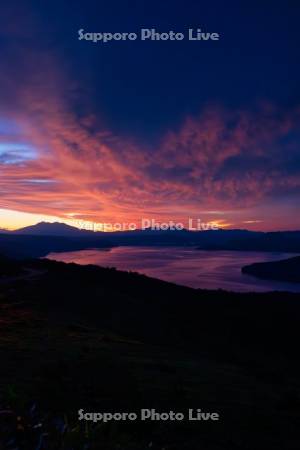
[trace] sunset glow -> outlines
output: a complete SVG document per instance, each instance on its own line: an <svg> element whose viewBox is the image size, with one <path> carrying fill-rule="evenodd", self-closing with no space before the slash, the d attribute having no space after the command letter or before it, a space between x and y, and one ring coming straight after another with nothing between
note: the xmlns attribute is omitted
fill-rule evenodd
<svg viewBox="0 0 300 450"><path fill-rule="evenodd" d="M74 56L70 50L68 64L63 63L61 52L52 44L52 52L45 52L42 43L37 45L38 25L30 14L18 15L19 27L6 24L2 32L7 41L6 50L9 54L0 75L2 98L0 108L0 227L13 229L43 220L68 222L72 221L105 222L139 222L143 216L163 220L185 220L190 216L217 223L224 227L270 230L277 229L296 229L300 227L300 218L294 212L300 193L299 161L300 111L298 104L280 105L276 97L266 100L262 97L254 104L243 102L237 107L228 105L224 100L199 102L198 106L177 115L170 110L170 117L160 118L155 137L129 126L123 129L110 119L109 107L93 100L94 96L104 95L103 88L95 81L89 84L81 72L75 75L70 69ZM89 49L81 47L75 38L69 45L77 51L76 58L84 58ZM98 48L98 54L90 54L93 73L102 73L97 59L101 52ZM117 103L113 96L114 84L106 87L112 96L110 105ZM162 88L158 81L153 84L159 97ZM128 114L133 114L132 105L128 101ZM208 84L212 95L217 86ZM140 107L139 99L135 98L136 109ZM196 83L193 91L199 92ZM124 111L124 122L128 115Z"/></svg>

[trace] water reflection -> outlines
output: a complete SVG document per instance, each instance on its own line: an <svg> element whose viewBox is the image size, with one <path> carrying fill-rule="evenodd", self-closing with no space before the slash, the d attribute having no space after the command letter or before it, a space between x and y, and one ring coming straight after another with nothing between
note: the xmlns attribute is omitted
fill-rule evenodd
<svg viewBox="0 0 300 450"><path fill-rule="evenodd" d="M74 262L80 264L93 264L105 267L114 267L120 270L136 271L152 277L196 288L211 289L223 289L243 292L248 291L255 291L260 292L274 290L300 291L300 284L261 280L241 273L242 266L256 262L279 260L293 256L295 254L271 252L204 251L181 247L118 247L108 251L94 249L72 252L50 254L47 258L67 262Z"/></svg>

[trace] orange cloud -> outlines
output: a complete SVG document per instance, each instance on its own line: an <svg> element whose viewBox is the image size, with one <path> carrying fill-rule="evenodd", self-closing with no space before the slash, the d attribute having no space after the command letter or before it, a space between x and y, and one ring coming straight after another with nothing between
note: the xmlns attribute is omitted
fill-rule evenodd
<svg viewBox="0 0 300 450"><path fill-rule="evenodd" d="M293 138L299 135L299 111L283 112L269 105L264 105L256 111L228 111L214 107L208 108L197 118L188 117L179 130L170 131L161 139L161 143L151 151L131 140L113 135L91 112L79 113L77 93L78 87L52 67L57 67L48 55L44 57L40 55L38 71L24 70L23 79L2 79L2 89L15 93L3 103L0 110L0 121L6 119L0 135L0 208L59 217L66 220L72 217L96 222L139 221L141 217L150 216L163 220L171 216L175 219L197 215L206 210L233 211L223 222L237 224L247 220L247 211L278 199L284 203L286 198L299 199L300 183L299 151ZM34 55L26 53L26 62L21 61L21 67L34 67ZM219 221L213 212L208 220ZM236 210L241 218L236 219Z"/></svg>

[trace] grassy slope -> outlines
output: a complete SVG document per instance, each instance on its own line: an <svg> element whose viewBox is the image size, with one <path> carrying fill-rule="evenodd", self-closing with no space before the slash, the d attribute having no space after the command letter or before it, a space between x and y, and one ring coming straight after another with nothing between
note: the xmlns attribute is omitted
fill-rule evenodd
<svg viewBox="0 0 300 450"><path fill-rule="evenodd" d="M84 438L94 448L146 449L151 441L154 449L252 449L299 449L298 439L300 394L298 346L299 336L299 296L290 294L236 294L221 292L197 291L136 275L88 266L84 267L45 261L26 263L23 277L17 276L0 282L0 320L1 400L30 421L27 415L29 401L38 401L41 419L47 428L49 448L58 449L63 447L51 426L49 417L62 417L69 422L68 432L63 435L64 448L83 448L81 442ZM112 424L89 431L88 437L77 427L76 412L81 408L91 411L119 410L128 411L151 407L164 411L172 409L180 411L190 407L219 412L222 420L214 423L152 423ZM33 448L34 435L28 431L22 448Z"/></svg>

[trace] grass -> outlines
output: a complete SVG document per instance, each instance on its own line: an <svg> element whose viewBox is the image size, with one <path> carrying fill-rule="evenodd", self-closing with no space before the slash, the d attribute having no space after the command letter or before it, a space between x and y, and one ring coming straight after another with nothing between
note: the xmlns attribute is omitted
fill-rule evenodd
<svg viewBox="0 0 300 450"><path fill-rule="evenodd" d="M85 268L42 262L41 276L0 285L0 362L0 428L0 449L36 450L41 449L66 450L77 449L166 450L271 449L299 450L300 392L298 352L298 296L288 296L281 299L278 295L236 296L232 294L200 292L150 280L136 275ZM159 411L178 411L187 412L188 408L200 408L204 411L219 412L220 422L116 422L105 424L78 421L78 409L92 412L137 411L143 408L154 408Z"/></svg>

